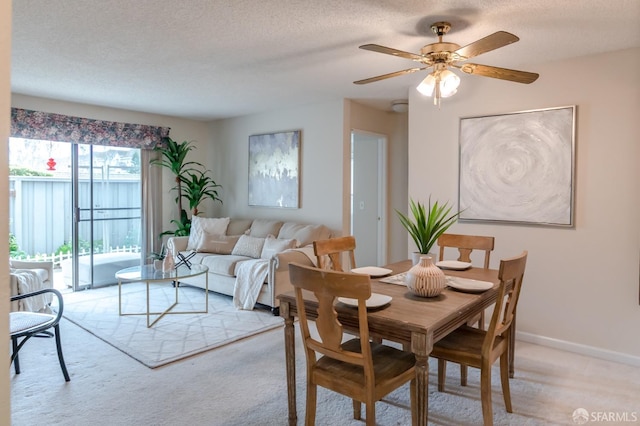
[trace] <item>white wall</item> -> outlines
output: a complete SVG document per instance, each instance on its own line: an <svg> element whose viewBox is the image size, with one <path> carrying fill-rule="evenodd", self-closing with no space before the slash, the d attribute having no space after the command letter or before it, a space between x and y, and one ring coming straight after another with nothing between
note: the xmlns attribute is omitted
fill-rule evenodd
<svg viewBox="0 0 640 426"><path fill-rule="evenodd" d="M215 215L254 218L273 218L311 223L323 223L338 233L346 235L350 232L350 130L355 129L388 135L389 180L388 185L388 219L389 261L396 261L406 258L406 234L395 217L395 209L407 210L407 116L373 109L349 100L340 100L289 109L276 110L264 113L213 122L211 126L214 142L208 160L217 182L223 186L221 193L224 204L215 208ZM256 134L293 130L302 129L300 184L300 209L283 209L248 206L248 136Z"/></svg>
<svg viewBox="0 0 640 426"><path fill-rule="evenodd" d="M11 106L14 107L100 120L141 124L166 127L171 127L169 136L177 142L188 141L194 141L195 150L190 153L189 160L204 163L210 149L212 139L210 133L208 124L204 122L159 115L89 105L14 94L11 100ZM167 170L163 168L163 177L162 190L164 195L163 210L163 230L176 228L169 220L179 218L175 202L176 192L169 190L175 186L174 178ZM200 209L205 215L213 210L209 202Z"/></svg>
<svg viewBox="0 0 640 426"><path fill-rule="evenodd" d="M7 200L9 196L8 187L8 171L7 144L10 131L10 68L11 34L11 1L0 2L0 183L0 199ZM0 285L0 353L6 361L9 350L8 316L9 308L9 285ZM11 415L10 408L10 391L9 370L5 363L5 368L0 368L0 424L5 425L10 424ZM0 215L0 241L8 241L9 218L8 203L4 202ZM9 266L7 261L0 262L0 283L9 283ZM0 259L7 259L9 254L7 244L0 244Z"/></svg>
<svg viewBox="0 0 640 426"><path fill-rule="evenodd" d="M458 129L460 117L466 117L570 105L577 105L576 158L575 229L531 226L457 223L450 232L496 236L496 244L491 266L497 267L499 259L519 254L523 249L530 252L518 312L518 330L521 338L633 363L640 365L640 341L637 337L640 323L639 287L640 211L639 171L640 137L640 48L541 65L529 70L541 73L539 80L529 86L486 78L464 75L458 92L454 97L443 100L441 110L415 92L410 93L409 133L409 195L424 201L431 194L438 199L457 202L458 168Z"/></svg>
<svg viewBox="0 0 640 426"><path fill-rule="evenodd" d="M341 191L343 180L343 151L344 143L343 126L344 102L340 100L291 109L276 110L265 113L217 121L211 124L211 129L214 135L214 146L210 153L208 164L212 165L217 182L223 186L222 193L223 205L217 209L218 215L249 218L265 218L324 224L336 232L343 232L343 195ZM288 209L248 206L248 139L250 135L285 131L301 130L300 209Z"/></svg>

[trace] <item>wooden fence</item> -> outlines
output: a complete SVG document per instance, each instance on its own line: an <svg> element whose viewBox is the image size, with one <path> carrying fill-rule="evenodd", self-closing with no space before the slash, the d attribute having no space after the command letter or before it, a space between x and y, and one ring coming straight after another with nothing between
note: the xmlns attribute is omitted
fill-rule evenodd
<svg viewBox="0 0 640 426"><path fill-rule="evenodd" d="M53 253L49 254L42 254L38 253L33 255L12 256L11 259L31 261L51 261L54 263L54 267L59 267L63 260L71 258L74 255L70 252L62 253L57 254ZM104 253L120 253L124 252L129 253L141 253L141 247L136 245L137 246L132 246L112 247ZM80 250L80 256L88 256L90 253L84 250Z"/></svg>

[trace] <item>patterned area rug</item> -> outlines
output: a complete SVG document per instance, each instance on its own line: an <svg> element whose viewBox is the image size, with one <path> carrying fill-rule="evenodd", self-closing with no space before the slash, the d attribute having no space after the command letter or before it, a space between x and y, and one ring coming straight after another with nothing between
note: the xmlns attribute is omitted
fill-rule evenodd
<svg viewBox="0 0 640 426"><path fill-rule="evenodd" d="M102 288L64 294L64 317L150 368L155 368L281 326L283 322L282 318L273 315L268 309L257 307L252 311L236 310L231 297L209 292L209 313L166 315L148 329L146 315L120 316L118 312L118 286L111 286ZM122 285L122 313L137 312L146 312L146 286L142 283L128 283ZM179 303L173 311L204 311L205 290L182 285L179 289ZM151 284L149 300L152 312L163 311L175 301L175 290L170 283ZM156 316L151 316L152 322Z"/></svg>

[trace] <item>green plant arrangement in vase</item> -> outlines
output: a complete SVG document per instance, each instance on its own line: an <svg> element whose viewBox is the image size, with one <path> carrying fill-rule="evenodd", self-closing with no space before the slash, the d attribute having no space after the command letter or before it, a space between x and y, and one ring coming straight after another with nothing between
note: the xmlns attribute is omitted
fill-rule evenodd
<svg viewBox="0 0 640 426"><path fill-rule="evenodd" d="M451 213L452 207L447 202L442 204L437 201L431 204L431 197L429 197L428 209L424 204L410 199L410 217L397 210L396 211L402 224L412 238L417 247L420 254L428 254L431 249L441 235L456 222L461 212L460 211Z"/></svg>

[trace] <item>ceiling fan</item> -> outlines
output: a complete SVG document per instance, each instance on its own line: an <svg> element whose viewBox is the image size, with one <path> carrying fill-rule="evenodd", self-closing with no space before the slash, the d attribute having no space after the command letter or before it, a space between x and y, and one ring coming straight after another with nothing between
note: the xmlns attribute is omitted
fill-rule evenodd
<svg viewBox="0 0 640 426"><path fill-rule="evenodd" d="M443 42L443 36L448 33L451 28L451 24L447 22L437 22L431 25L431 30L438 36L439 42L425 45L420 51L420 55L375 44L366 44L359 47L362 49L387 54L416 61L423 66L403 70L356 81L355 84L365 84L428 69L433 67L433 71L421 82L417 89L421 93L428 96L434 95L434 105L440 105L440 98L451 96L456 93L460 80L458 76L448 69L451 67L460 69L464 73L494 78L527 84L534 82L539 77L537 73L528 72L471 63L459 63L479 55L518 41L519 37L504 31L499 31L462 47L455 43Z"/></svg>

